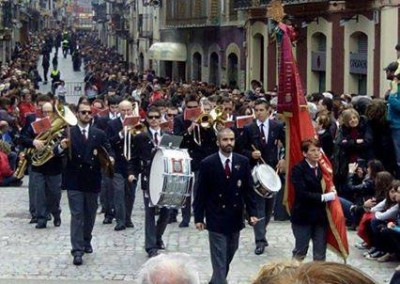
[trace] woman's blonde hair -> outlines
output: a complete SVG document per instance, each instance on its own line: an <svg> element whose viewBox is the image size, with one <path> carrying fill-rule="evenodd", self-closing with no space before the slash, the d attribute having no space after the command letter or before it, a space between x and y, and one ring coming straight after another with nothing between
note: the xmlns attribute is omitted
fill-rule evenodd
<svg viewBox="0 0 400 284"><path fill-rule="evenodd" d="M349 108L349 109L344 110L341 115L342 116L342 120L343 124L347 127L349 127L349 122L352 116L355 115L358 119L359 121L360 117L360 116L358 112L353 108Z"/></svg>

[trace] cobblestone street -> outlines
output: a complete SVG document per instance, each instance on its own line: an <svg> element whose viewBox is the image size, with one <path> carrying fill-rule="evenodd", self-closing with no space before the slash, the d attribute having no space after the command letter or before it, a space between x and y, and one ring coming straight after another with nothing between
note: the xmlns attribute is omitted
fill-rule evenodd
<svg viewBox="0 0 400 284"><path fill-rule="evenodd" d="M147 255L144 250L144 213L142 193L138 190L134 209L133 220L135 228L117 232L113 230L114 225L102 225L103 215L98 215L95 226L93 242L94 254L84 255L84 265L77 267L72 264L72 258L70 254L69 227L70 215L65 191L62 200L62 227L56 228L49 221L47 229L37 230L29 223L28 206L27 177L25 177L23 186L19 188L0 188L0 249L1 253L0 266L0 283L40 283L44 281L30 281L33 280L71 280L65 283L74 283L78 280L82 283L109 283L109 280L120 280L126 283L134 283L135 276L139 268L147 259ZM252 229L248 227L242 231L239 249L232 264L228 279L230 283L249 283L262 264L271 261L290 259L294 240L291 231L289 222L272 222L269 227L268 238L269 246L261 257L254 254L253 235ZM193 224L184 229L178 228L178 222L168 226L164 237L164 241L167 247L166 253L173 252L185 252L193 256L197 262L201 277L202 283L207 283L211 274L207 233L196 231ZM399 263L388 263L382 264L364 259L361 252L353 246L358 240L354 232L349 232L351 251L348 263L363 270L370 275L380 283L387 283L394 269ZM337 256L329 251L328 260L335 261L341 261Z"/></svg>

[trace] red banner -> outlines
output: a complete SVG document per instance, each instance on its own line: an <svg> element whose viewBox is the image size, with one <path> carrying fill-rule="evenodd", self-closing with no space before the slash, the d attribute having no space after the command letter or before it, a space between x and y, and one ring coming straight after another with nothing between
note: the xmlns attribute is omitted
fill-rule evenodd
<svg viewBox="0 0 400 284"><path fill-rule="evenodd" d="M290 180L292 167L304 158L300 147L301 141L311 138L316 136L308 110L301 81L296 62L292 53L292 43L290 39L294 32L292 28L284 24L280 23L279 28L282 32L282 40L280 44L280 53L278 103L278 112L284 114L286 121L286 159L288 166L286 173L286 185L284 199L284 204L290 214L294 201L295 196L293 185ZM326 207L329 222L329 226L327 236L328 247L345 259L348 257L349 251L344 214L338 197L334 201L328 202ZM332 171L332 167L328 158L322 153L319 164L323 173L322 187L325 193L334 190Z"/></svg>

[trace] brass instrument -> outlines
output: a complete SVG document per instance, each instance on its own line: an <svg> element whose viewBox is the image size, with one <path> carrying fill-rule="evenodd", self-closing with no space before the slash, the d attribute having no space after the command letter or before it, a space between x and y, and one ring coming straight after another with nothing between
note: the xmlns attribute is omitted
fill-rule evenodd
<svg viewBox="0 0 400 284"><path fill-rule="evenodd" d="M77 124L77 118L67 106L57 105L55 106L56 114L51 123L51 128L48 130L39 134L35 139L38 140L44 140L45 142L43 149L39 150L34 148L32 151L31 160L33 166L40 166L44 164L48 161L54 156L53 151L54 147L61 141L63 129L68 125L73 126Z"/></svg>
<svg viewBox="0 0 400 284"><path fill-rule="evenodd" d="M45 145L43 149L39 150L32 148L26 149L20 153L18 165L13 175L18 179L23 179L26 169L28 165L28 161L31 160L33 166L40 166L44 164L48 161L54 156L53 151L54 148L58 143L61 139L62 131L67 125L77 125L77 118L70 109L66 106L56 105L56 117L52 120L50 129L44 132L39 134L35 139L41 140L45 140Z"/></svg>
<svg viewBox="0 0 400 284"><path fill-rule="evenodd" d="M123 151L125 158L129 161L131 157L131 149L132 137L141 133L147 132L147 128L143 123L139 123L133 126L124 126L123 130L124 132L124 147Z"/></svg>
<svg viewBox="0 0 400 284"><path fill-rule="evenodd" d="M197 118L195 122L197 123L195 126L193 133L193 139L196 144L200 146L201 146L201 133L200 135L201 128L207 129L212 127L213 125L213 117L209 114L203 113Z"/></svg>
<svg viewBox="0 0 400 284"><path fill-rule="evenodd" d="M27 156L29 156L32 152L33 148L25 149L25 150L19 154L19 159L17 167L13 174L17 179L21 179L24 177L26 169L28 164L28 160Z"/></svg>

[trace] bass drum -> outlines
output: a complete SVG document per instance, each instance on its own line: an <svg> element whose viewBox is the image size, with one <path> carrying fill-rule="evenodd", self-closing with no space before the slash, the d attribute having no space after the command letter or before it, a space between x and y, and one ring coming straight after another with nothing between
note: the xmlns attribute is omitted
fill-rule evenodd
<svg viewBox="0 0 400 284"><path fill-rule="evenodd" d="M175 149L159 148L156 153L151 166L149 184L149 192L150 200L153 205L158 207L179 208L184 204L186 198L190 195L193 175L190 164L191 159L186 149Z"/></svg>
<svg viewBox="0 0 400 284"><path fill-rule="evenodd" d="M254 167L252 171L252 175L254 184L253 186L256 193L264 198L271 198L281 189L282 185L279 175L275 172L273 168L268 165L264 164L259 164Z"/></svg>

